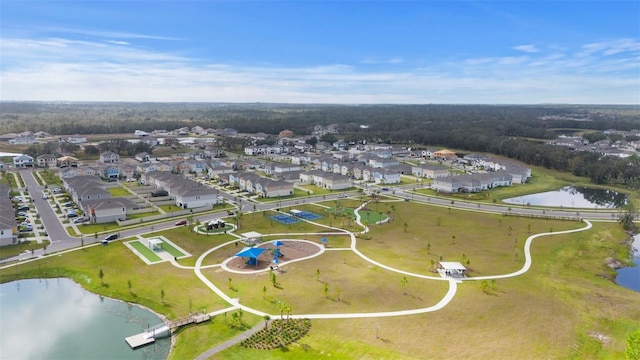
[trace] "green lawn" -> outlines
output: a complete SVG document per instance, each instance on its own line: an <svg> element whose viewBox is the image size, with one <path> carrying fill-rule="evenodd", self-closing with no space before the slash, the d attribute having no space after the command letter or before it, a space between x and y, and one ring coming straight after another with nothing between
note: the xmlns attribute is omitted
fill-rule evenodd
<svg viewBox="0 0 640 360"><path fill-rule="evenodd" d="M38 172L38 173L42 178L48 186L60 186L62 183L61 179L52 171L50 170L43 170Z"/></svg>
<svg viewBox="0 0 640 360"><path fill-rule="evenodd" d="M133 241L129 242L129 244L140 253L149 261L153 263L161 261L162 259L153 251L139 241Z"/></svg>
<svg viewBox="0 0 640 360"><path fill-rule="evenodd" d="M594 223L593 229L581 233L540 237L532 244L533 264L528 273L515 278L498 280L488 296L481 290L478 282L469 281L457 285L457 293L451 302L440 311L408 316L329 320L313 320L310 333L295 344L275 351L248 350L236 346L216 355L213 359L303 359L334 358L340 359L511 358L623 358L625 334L640 327L640 294L619 287L608 280L615 272L602 264L607 256L628 261L628 247L621 242L627 236L616 223ZM529 234L582 227L581 223L520 218L456 210L410 202L382 202L367 205L372 214L390 216L391 222L371 227L369 240L357 240L357 247L366 257L407 272L434 276L429 270L431 260L461 261L468 258L472 276L510 273L522 267L524 241ZM241 299L243 304L277 315L280 301L290 306L293 314L386 311L428 307L438 303L449 287L447 282L407 276L406 290L402 284L403 275L366 262L353 251L333 250L311 259L286 265L277 276L278 288L272 286L268 274L245 275L225 273L219 267L203 269L205 276L229 296ZM177 269L166 262L148 266L118 241L106 246L86 247L78 251L0 270L0 282L6 282L16 278L69 276L93 292L142 304L173 319L198 309L214 310L226 307L190 270ZM211 322L178 330L171 359L193 358L207 349L234 336L240 330L231 328L223 315ZM322 237L328 237L327 248L345 248L351 244L348 236L267 235L278 233L324 232L329 230L304 222L284 225L270 219L274 212L242 214L238 232L257 231L265 234L263 242L285 237L304 238L317 242ZM216 246L237 239L229 234L210 236L195 234L185 226L151 234L164 236L194 256L177 261L182 265L193 265L199 255ZM238 252L238 246L230 244L208 255L203 264L218 264ZM355 208L359 203L352 199L343 199L342 207ZM251 325L263 320L245 313L245 319ZM607 335L609 342L601 342L589 334ZM106 287L98 279L98 271L104 270ZM326 216L321 221L339 222L342 218ZM321 213L321 207L306 205L311 212ZM163 301L159 295L162 289L166 295ZM333 201L324 204L334 208Z"/></svg>
<svg viewBox="0 0 640 360"><path fill-rule="evenodd" d="M107 189L110 193L112 198L113 197L123 197L132 195L130 192L125 189L121 187L117 187L115 188L109 188Z"/></svg>
<svg viewBox="0 0 640 360"><path fill-rule="evenodd" d="M49 245L49 241L45 241L39 244L35 241L22 241L17 244L4 246L0 246L0 259L3 259L15 256L26 251L37 250Z"/></svg>
<svg viewBox="0 0 640 360"><path fill-rule="evenodd" d="M95 233L100 233L120 229L120 226L115 222L110 222L112 223L94 224L84 223L81 225L76 226L80 232L85 235L92 235Z"/></svg>

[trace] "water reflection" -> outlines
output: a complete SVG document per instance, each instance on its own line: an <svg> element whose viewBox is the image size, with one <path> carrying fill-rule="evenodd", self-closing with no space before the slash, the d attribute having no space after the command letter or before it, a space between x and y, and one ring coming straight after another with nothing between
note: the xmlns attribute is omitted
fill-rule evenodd
<svg viewBox="0 0 640 360"><path fill-rule="evenodd" d="M140 308L109 299L102 300L96 295L89 293L67 278L54 280L24 280L0 285L0 296L2 304L0 308L0 318L2 329L0 333L0 359L165 359L168 354L170 342L167 338L155 346L135 351L131 350L125 342L123 338L140 332L150 326L158 324L162 321L154 314Z"/></svg>
<svg viewBox="0 0 640 360"><path fill-rule="evenodd" d="M511 198L503 200L505 203L517 205L550 206L555 207L578 208L619 208L624 206L627 201L627 195L612 190L598 189L583 187L568 186L556 191L552 191Z"/></svg>

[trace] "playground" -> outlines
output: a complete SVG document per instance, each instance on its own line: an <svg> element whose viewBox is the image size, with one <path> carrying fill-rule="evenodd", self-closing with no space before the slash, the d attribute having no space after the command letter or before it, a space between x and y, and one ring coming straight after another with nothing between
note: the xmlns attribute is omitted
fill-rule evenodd
<svg viewBox="0 0 640 360"><path fill-rule="evenodd" d="M263 271L270 268L276 268L284 264L297 260L311 257L322 252L323 248L317 244L309 241L299 240L276 240L281 245L275 246L274 242L265 242L253 248L244 249L256 249L258 254L253 258L254 254L247 253L247 256L236 256L222 263L222 268L231 272L240 272L244 273L249 272Z"/></svg>

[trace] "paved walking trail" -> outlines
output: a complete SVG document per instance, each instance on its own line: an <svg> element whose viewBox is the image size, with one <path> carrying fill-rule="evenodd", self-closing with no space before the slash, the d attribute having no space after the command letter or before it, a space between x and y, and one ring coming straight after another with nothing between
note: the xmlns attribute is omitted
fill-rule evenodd
<svg viewBox="0 0 640 360"><path fill-rule="evenodd" d="M456 295L458 282L509 278L519 276L527 272L532 264L530 249L532 242L539 237L571 233L589 230L593 225L587 220L583 220L586 225L581 228L569 230L536 234L529 236L526 241L524 247L525 262L520 270L507 274L470 278L457 279L429 276L409 272L390 267L369 258L357 249L357 239L355 233L341 229L332 228L328 226L308 221L318 226L337 230L339 234L349 235L351 239L351 244L349 249L366 261L384 269L408 276L439 281L448 281L449 289L443 298L435 305L423 308L384 312L329 314L305 314L291 315L291 318L326 319L336 319L359 318L382 317L403 316L437 311L445 307ZM216 250L232 242L229 242L209 250L199 257L194 268L196 275L213 291L226 301L233 305L232 309L238 308L261 317L268 315L272 317L276 316L242 305L235 299L229 297L206 278L201 272L202 262L207 255ZM238 343L258 331L261 325L257 325L253 329L208 350L197 358L204 360L218 352ZM356 223L363 228L362 233L368 232L368 227L362 223L359 211L368 204L365 203L355 210Z"/></svg>

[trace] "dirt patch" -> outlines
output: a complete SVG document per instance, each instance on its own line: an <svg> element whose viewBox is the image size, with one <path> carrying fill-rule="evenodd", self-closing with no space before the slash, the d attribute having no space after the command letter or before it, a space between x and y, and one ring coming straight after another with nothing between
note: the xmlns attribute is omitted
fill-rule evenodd
<svg viewBox="0 0 640 360"><path fill-rule="evenodd" d="M312 243L301 241L288 241L284 240L279 248L281 256L279 258L280 264L290 261L310 256L321 251L321 247ZM243 270L250 271L265 269L275 265L272 261L274 260L274 254L275 246L271 243L257 245L257 247L268 249L268 250L259 255L257 264L247 264L249 258L243 258L239 257L233 259L226 264L228 268L241 271Z"/></svg>

